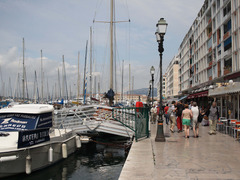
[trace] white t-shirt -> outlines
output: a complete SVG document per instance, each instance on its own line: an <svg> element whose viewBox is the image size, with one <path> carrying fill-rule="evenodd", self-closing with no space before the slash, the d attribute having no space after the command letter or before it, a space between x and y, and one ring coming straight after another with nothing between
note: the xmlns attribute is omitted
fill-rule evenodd
<svg viewBox="0 0 240 180"><path fill-rule="evenodd" d="M198 115L199 115L199 111L198 106L194 107L193 105L191 109L192 111L193 117L193 121L197 121Z"/></svg>

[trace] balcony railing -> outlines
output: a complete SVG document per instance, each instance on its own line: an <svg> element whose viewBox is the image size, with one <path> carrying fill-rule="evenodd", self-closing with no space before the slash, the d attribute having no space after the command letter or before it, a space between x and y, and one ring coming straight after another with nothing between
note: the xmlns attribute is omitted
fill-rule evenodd
<svg viewBox="0 0 240 180"><path fill-rule="evenodd" d="M229 31L225 33L223 37L223 40L226 40L230 35L230 31Z"/></svg>
<svg viewBox="0 0 240 180"><path fill-rule="evenodd" d="M231 73L231 68L225 68L224 71L224 75L226 75L230 73Z"/></svg>

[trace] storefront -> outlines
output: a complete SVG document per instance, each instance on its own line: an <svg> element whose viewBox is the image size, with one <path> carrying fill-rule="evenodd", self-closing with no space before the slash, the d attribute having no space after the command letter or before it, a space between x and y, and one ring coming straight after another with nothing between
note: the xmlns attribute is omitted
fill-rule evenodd
<svg viewBox="0 0 240 180"><path fill-rule="evenodd" d="M207 105L210 105L213 100L213 98L208 96L208 90L206 90L204 91L191 94L187 97L188 102L193 101L197 102L198 106L201 107L203 106L205 108L209 106Z"/></svg>
<svg viewBox="0 0 240 180"><path fill-rule="evenodd" d="M225 86L223 86L213 89L209 90L209 96L213 97L217 103L217 105L219 108L220 115L221 117L225 117L231 119L240 119L240 111L239 107L240 103L240 83L238 82L234 82L236 83L231 83Z"/></svg>

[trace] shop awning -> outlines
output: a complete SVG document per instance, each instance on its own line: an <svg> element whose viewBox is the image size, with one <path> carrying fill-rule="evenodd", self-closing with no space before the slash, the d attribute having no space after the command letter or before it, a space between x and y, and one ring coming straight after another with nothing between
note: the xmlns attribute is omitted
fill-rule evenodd
<svg viewBox="0 0 240 180"><path fill-rule="evenodd" d="M190 94L187 98L187 99L191 99L196 98L208 96L208 89L207 91L197 92L199 93Z"/></svg>
<svg viewBox="0 0 240 180"><path fill-rule="evenodd" d="M226 86L222 86L214 89L210 89L209 92L209 96L217 96L227 94L236 93L240 92L240 84L239 82L235 82Z"/></svg>
<svg viewBox="0 0 240 180"><path fill-rule="evenodd" d="M180 101L185 99L190 95L185 95L187 96L184 96L178 99L178 101Z"/></svg>

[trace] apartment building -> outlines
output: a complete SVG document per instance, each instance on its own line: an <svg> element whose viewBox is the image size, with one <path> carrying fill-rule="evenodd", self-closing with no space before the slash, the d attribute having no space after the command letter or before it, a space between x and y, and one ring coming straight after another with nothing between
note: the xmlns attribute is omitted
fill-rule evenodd
<svg viewBox="0 0 240 180"><path fill-rule="evenodd" d="M240 0L205 0L205 1L191 27L183 40L179 48L179 94L190 94L189 99L208 96L208 90L210 86L220 82L226 82L230 80L236 81L240 81L240 43L239 38L240 34Z"/></svg>
<svg viewBox="0 0 240 180"><path fill-rule="evenodd" d="M179 92L179 57L177 56L175 56L169 64L166 71L166 96L167 98L171 98L177 96Z"/></svg>

